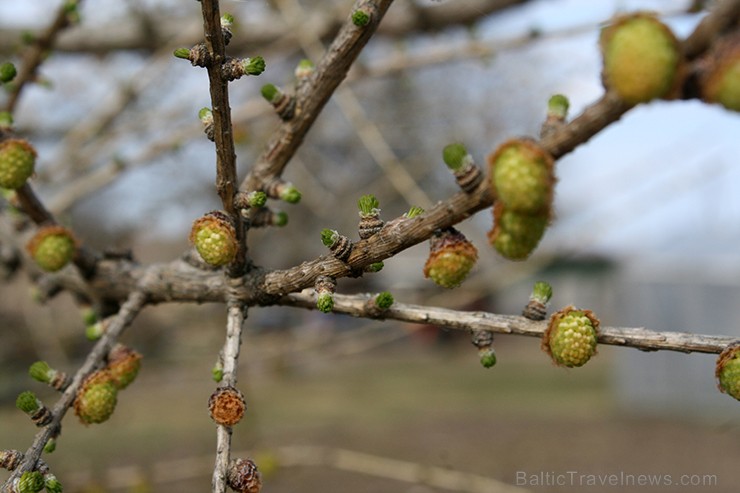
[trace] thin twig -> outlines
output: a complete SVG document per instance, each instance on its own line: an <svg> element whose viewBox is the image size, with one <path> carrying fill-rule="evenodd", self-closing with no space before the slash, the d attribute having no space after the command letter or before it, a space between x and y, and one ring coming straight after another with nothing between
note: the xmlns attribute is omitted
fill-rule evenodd
<svg viewBox="0 0 740 493"><path fill-rule="evenodd" d="M214 125L214 139L216 150L216 190L221 199L224 211L232 216L237 238L238 250L234 261L229 266L228 271L229 277L238 277L243 275L246 265L246 252L245 229L239 213L234 206L234 198L238 187L236 167L236 157L232 127L228 88L228 80L224 77L222 66L225 60L225 43L221 25L221 17L218 0L201 0L202 12L204 23L205 43L210 55L210 62L207 67Z"/></svg>
<svg viewBox="0 0 740 493"><path fill-rule="evenodd" d="M717 3L707 15L702 20L697 26L689 37L683 42L683 50L686 57L690 60L696 58L706 51L715 39L721 35L723 31L737 22L738 17L740 17L740 0L724 0Z"/></svg>
<svg viewBox="0 0 740 493"><path fill-rule="evenodd" d="M335 101L340 110L350 123L364 146L368 151L373 159L386 175L389 182L408 203L427 209L432 203L428 195L418 184L402 163L375 123L369 119L359 100L350 87L345 85L337 88L334 94ZM320 57L323 51L323 46L319 38L312 30L300 30L299 41L302 50L312 58L316 59ZM277 5L289 22L306 17L306 12L296 0L278 0Z"/></svg>
<svg viewBox="0 0 740 493"><path fill-rule="evenodd" d="M337 87L345 77L351 65L369 40L392 2L392 0L358 0L352 10L362 10L369 14L370 22L362 28L358 28L348 18L312 74L305 83L301 85L296 95L296 115L290 121L284 122L275 130L269 143L257 161L253 169L241 185L241 189L246 191L259 190L270 180L281 175L284 168L295 153L326 103Z"/></svg>
<svg viewBox="0 0 740 493"><path fill-rule="evenodd" d="M11 487L16 478L26 471L33 470L48 440L59 427L63 418L74 401L76 394L85 378L95 370L124 331L133 321L147 302L147 295L142 291L134 291L123 305L117 315L111 319L106 331L91 350L85 361L74 376L71 383L54 406L52 410L53 419L50 423L37 433L31 446L25 453L23 461L3 485L2 493L11 493Z"/></svg>
<svg viewBox="0 0 740 493"><path fill-rule="evenodd" d="M382 313L381 318L433 325L459 330L488 330L496 333L520 335L541 338L547 328L548 321L533 321L521 316L496 314L482 311L464 311L412 304L394 303L390 308ZM718 354L730 344L739 340L735 337L675 332L664 332L654 331L643 328L633 328L600 326L598 342L602 344L631 347L647 351L666 350L687 353L696 352ZM359 317L372 318L374 314L367 310L367 302L373 297L369 295L346 295L334 294L334 312L348 314ZM311 309L316 309L316 299L313 293L291 293L280 300L280 304Z"/></svg>
<svg viewBox="0 0 740 493"><path fill-rule="evenodd" d="M221 386L231 386L235 387L237 378L236 374L241 342L242 327L247 314L246 308L239 301L232 301L228 303L226 335L226 340L221 353L223 357L223 376ZM217 443L216 456L212 479L212 493L223 493L226 488L226 475L230 459L231 447L231 437L232 431L230 427L219 424L217 428Z"/></svg>
<svg viewBox="0 0 740 493"><path fill-rule="evenodd" d="M43 33L34 42L25 56L23 64L17 76L14 81L4 110L12 114L18 102L23 89L28 83L34 80L38 69L48 55L49 50L51 50L60 32L70 25L68 9L68 2L62 1L52 22ZM79 0L78 5L82 2Z"/></svg>
<svg viewBox="0 0 740 493"><path fill-rule="evenodd" d="M492 478L442 467L427 465L344 449L315 446L295 445L279 447L277 451L280 463L289 466L314 466L329 467L339 470L414 484L424 485L448 491L456 491L470 493L525 493L531 490L504 483Z"/></svg>

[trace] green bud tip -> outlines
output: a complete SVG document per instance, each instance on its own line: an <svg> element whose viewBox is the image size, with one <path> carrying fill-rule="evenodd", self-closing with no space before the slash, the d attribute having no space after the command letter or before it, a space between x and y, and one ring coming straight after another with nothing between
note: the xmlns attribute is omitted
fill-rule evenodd
<svg viewBox="0 0 740 493"><path fill-rule="evenodd" d="M190 57L190 49L186 48L177 48L179 49L175 49L173 53L175 57L183 59L189 59Z"/></svg>
<svg viewBox="0 0 740 493"><path fill-rule="evenodd" d="M352 21L355 26L362 27L366 27L370 20L370 15L366 12L362 10L358 9L352 13Z"/></svg>
<svg viewBox="0 0 740 493"><path fill-rule="evenodd" d="M81 309L80 311L82 319L85 325L90 325L96 323L98 319L96 311L91 307L88 306Z"/></svg>
<svg viewBox="0 0 740 493"><path fill-rule="evenodd" d="M321 312L325 313L329 313L333 310L334 304L334 299L332 293L323 293L318 296L317 303L317 307Z"/></svg>
<svg viewBox="0 0 740 493"><path fill-rule="evenodd" d="M67 0L64 5L65 12L69 14L69 13L73 13L77 10L78 6L78 0Z"/></svg>
<svg viewBox="0 0 740 493"><path fill-rule="evenodd" d="M532 293L530 298L545 304L549 302L551 298L553 293L552 288L549 283L543 281L539 281L534 284Z"/></svg>
<svg viewBox="0 0 740 493"><path fill-rule="evenodd" d="M13 63L9 62L5 62L0 65L0 82L4 83L9 82L14 79L17 74L17 70Z"/></svg>
<svg viewBox="0 0 740 493"><path fill-rule="evenodd" d="M235 19L233 15L229 13L224 13L221 17L220 22L222 27L228 27L232 25L234 23Z"/></svg>
<svg viewBox="0 0 740 493"><path fill-rule="evenodd" d="M245 74L250 75L257 76L263 73L266 67L264 59L260 56L255 56L257 57L247 58L242 61Z"/></svg>
<svg viewBox="0 0 740 493"><path fill-rule="evenodd" d="M321 239L323 244L327 247L331 248L336 242L339 235L337 231L328 229L323 229L321 233Z"/></svg>
<svg viewBox="0 0 740 493"><path fill-rule="evenodd" d="M300 192L292 185L287 185L281 190L280 195L281 200L290 203L294 204L300 201L302 196Z"/></svg>
<svg viewBox="0 0 740 493"><path fill-rule="evenodd" d="M262 191L251 191L247 196L247 201L251 207L262 207L266 204L267 197L266 193Z"/></svg>
<svg viewBox="0 0 740 493"><path fill-rule="evenodd" d="M385 291L378 294L375 298L375 304L379 309L385 310L389 308L394 303L394 299L391 293L387 291Z"/></svg>
<svg viewBox="0 0 740 493"><path fill-rule="evenodd" d="M62 485L53 474L47 474L44 478L44 485L48 493L62 493L63 490Z"/></svg>
<svg viewBox="0 0 740 493"><path fill-rule="evenodd" d="M469 156L468 152L464 145L460 143L454 143L446 146L443 150L443 159L446 165L453 171L457 171L461 169L473 159L467 156Z"/></svg>
<svg viewBox="0 0 740 493"><path fill-rule="evenodd" d="M35 493L41 491L44 487L44 479L42 475L39 471L26 471L21 476L18 485L18 493Z"/></svg>
<svg viewBox="0 0 740 493"><path fill-rule="evenodd" d="M13 123L13 118L11 113L6 111L2 111L1 113L0 111L0 128L2 128L7 129L12 127Z"/></svg>
<svg viewBox="0 0 740 493"><path fill-rule="evenodd" d="M288 222L288 214L282 211L279 211L274 214L273 221L274 225L280 227L284 227Z"/></svg>
<svg viewBox="0 0 740 493"><path fill-rule="evenodd" d="M22 411L28 414L35 413L39 409L41 405L34 393L30 391L25 391L18 395L16 402L16 407Z"/></svg>
<svg viewBox="0 0 740 493"><path fill-rule="evenodd" d="M25 44L29 45L35 42L36 38L35 34L33 32L26 30L24 30L21 34L21 41Z"/></svg>
<svg viewBox="0 0 740 493"><path fill-rule="evenodd" d="M374 195L368 194L370 195L363 195L358 201L358 207L362 216L367 216L376 215L380 212L379 205L378 201Z"/></svg>
<svg viewBox="0 0 740 493"><path fill-rule="evenodd" d="M313 72L315 67L312 61L308 59L302 59L298 64L295 70L295 77L300 78L306 77Z"/></svg>
<svg viewBox="0 0 740 493"><path fill-rule="evenodd" d="M209 107L205 107L200 109L198 113L198 117L201 122L206 123L210 121L212 121L213 117L212 111Z"/></svg>
<svg viewBox="0 0 740 493"><path fill-rule="evenodd" d="M97 340L102 336L103 332L103 326L102 322L97 322L87 326L85 334L87 339L91 341Z"/></svg>
<svg viewBox="0 0 740 493"><path fill-rule="evenodd" d="M408 212L404 215L409 219L418 216L424 213L424 209L420 207L416 206L412 206Z"/></svg>
<svg viewBox="0 0 740 493"><path fill-rule="evenodd" d="M56 439L54 438L50 438L45 445L43 449L45 453L50 454L54 452L56 448Z"/></svg>
<svg viewBox="0 0 740 493"><path fill-rule="evenodd" d="M564 120L567 116L568 111L569 107L569 101L567 97L561 94L555 94L549 99L548 104L548 114Z"/></svg>
<svg viewBox="0 0 740 493"><path fill-rule="evenodd" d="M480 361L481 365L486 368L490 368L494 366L497 360L495 353L492 348L484 348L479 351Z"/></svg>
<svg viewBox="0 0 740 493"><path fill-rule="evenodd" d="M29 371L29 375L35 380L44 383L49 383L53 377L52 370L48 364L44 361L36 361L30 366Z"/></svg>
<svg viewBox="0 0 740 493"><path fill-rule="evenodd" d="M220 365L216 365L212 370L212 377L215 382L221 382L223 378L224 370L223 372L223 367Z"/></svg>
<svg viewBox="0 0 740 493"><path fill-rule="evenodd" d="M367 266L366 270L369 272L378 272L382 270L385 264L381 261L370 264L370 265Z"/></svg>
<svg viewBox="0 0 740 493"><path fill-rule="evenodd" d="M267 101L271 103L275 101L279 98L282 93L278 87L273 84L269 83L262 86L261 90L261 94Z"/></svg>

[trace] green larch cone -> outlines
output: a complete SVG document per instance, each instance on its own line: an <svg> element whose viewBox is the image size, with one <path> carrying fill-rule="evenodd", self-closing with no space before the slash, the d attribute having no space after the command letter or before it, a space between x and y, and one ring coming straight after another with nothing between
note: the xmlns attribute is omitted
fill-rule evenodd
<svg viewBox="0 0 740 493"><path fill-rule="evenodd" d="M74 403L74 407L75 413L84 425L101 423L109 419L115 409L117 402L117 394L118 390L112 379L110 373L106 370L99 370L87 377L77 393Z"/></svg>
<svg viewBox="0 0 740 493"><path fill-rule="evenodd" d="M230 461L227 471L227 482L230 488L239 493L259 493L262 486L262 477L255 463L250 459L237 458Z"/></svg>
<svg viewBox="0 0 740 493"><path fill-rule="evenodd" d="M194 245L202 259L208 264L216 267L225 265L234 260L238 249L236 231L232 222L228 215L220 211L211 211L195 221L192 226L190 240Z"/></svg>
<svg viewBox="0 0 740 493"><path fill-rule="evenodd" d="M597 341L599 321L590 310L579 310L572 306L568 306L552 315L548 328L543 336L541 348L548 354L558 366L577 367L583 366L597 351Z"/></svg>
<svg viewBox="0 0 740 493"><path fill-rule="evenodd" d="M718 387L720 391L729 395L735 399L740 401L740 343L729 346L722 352L718 358L715 369L715 373L718 383Z"/></svg>
<svg viewBox="0 0 740 493"><path fill-rule="evenodd" d="M118 390L124 389L135 379L138 374L141 364L142 355L129 347L122 344L117 344L111 350L108 355L108 364L107 369L111 377L111 380Z"/></svg>
<svg viewBox="0 0 740 493"><path fill-rule="evenodd" d="M530 215L509 211L499 201L493 209L495 227L488 234L489 243L504 257L510 260L524 260L532 253L539 243L549 222L549 213Z"/></svg>
<svg viewBox="0 0 740 493"><path fill-rule="evenodd" d="M499 202L503 203L507 210L524 214L549 215L553 194L553 187L555 182L553 169L555 160L532 140L524 139L513 139L504 143L488 158L489 166L489 173L493 193Z"/></svg>
<svg viewBox="0 0 740 493"><path fill-rule="evenodd" d="M740 111L740 33L719 41L708 57L708 66L701 78L702 97L706 102L722 104L725 108L735 111Z"/></svg>
<svg viewBox="0 0 740 493"><path fill-rule="evenodd" d="M0 187L8 189L17 189L22 187L33 174L36 160L36 151L27 141L20 139L6 139L0 143Z"/></svg>
<svg viewBox="0 0 740 493"><path fill-rule="evenodd" d="M74 258L77 248L77 244L71 232L60 226L52 225L40 228L27 244L27 250L39 267L43 270L49 272L55 272L61 269Z"/></svg>
<svg viewBox="0 0 740 493"><path fill-rule="evenodd" d="M648 13L636 13L619 17L602 29L599 41L603 59L603 69L602 76L605 87L615 92L627 103L635 104L649 101L653 99L671 97L680 84L682 77L682 57L680 44L670 29L653 15Z"/></svg>
<svg viewBox="0 0 740 493"><path fill-rule="evenodd" d="M430 253L423 270L424 276L431 279L437 284L446 288L454 288L461 284L475 264L478 257L477 249L463 234L453 228L449 228L430 238Z"/></svg>

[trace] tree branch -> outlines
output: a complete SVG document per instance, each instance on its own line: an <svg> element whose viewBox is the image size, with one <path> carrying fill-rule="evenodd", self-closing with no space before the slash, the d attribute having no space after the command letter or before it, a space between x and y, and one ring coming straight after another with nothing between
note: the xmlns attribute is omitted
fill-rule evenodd
<svg viewBox="0 0 740 493"><path fill-rule="evenodd" d="M239 301L230 301L228 305L226 339L222 352L223 358L223 377L220 386L230 386L235 387L237 378L236 372L241 343L242 327L247 314L245 307ZM217 443L216 456L212 480L212 493L223 493L226 489L227 484L226 480L231 451L231 438L232 432L231 427L217 424Z"/></svg>
<svg viewBox="0 0 740 493"><path fill-rule="evenodd" d="M541 338L547 328L548 321L533 321L521 316L503 315L480 311L463 311L419 305L396 303L381 314L367 308L369 300L374 298L369 295L346 295L334 294L334 312L366 318L392 319L408 322L434 325L457 330L485 330L497 333L520 335ZM666 350L687 353L696 352L718 354L730 344L739 340L735 337L673 332L661 332L640 328L611 327L602 325L599 329L598 343L602 344L631 347L646 351ZM303 292L290 294L280 299L279 304L316 310L316 296L312 293Z"/></svg>
<svg viewBox="0 0 740 493"><path fill-rule="evenodd" d="M238 182L236 168L236 155L234 146L228 88L228 81L224 76L222 69L225 59L225 42L221 24L221 17L218 0L201 0L204 25L205 43L210 55L207 67L214 125L214 139L216 151L216 190L221 199L223 208L234 220L238 249L235 259L229 266L228 271L229 276L236 277L243 275L246 265L246 252L245 229L239 213L234 206L234 196L237 191Z"/></svg>
<svg viewBox="0 0 740 493"><path fill-rule="evenodd" d="M17 76L14 80L5 109L8 113L13 113L25 85L35 79L38 68L46 58L49 52L55 43L59 33L70 25L68 7L67 2L62 1L52 22L47 28L34 42L24 58L23 64Z"/></svg>
<svg viewBox="0 0 740 493"><path fill-rule="evenodd" d="M98 367L113 345L132 322L146 304L147 296L143 291L134 291L123 305L117 315L112 318L107 330L90 351L85 361L74 376L70 384L52 409L53 420L37 433L31 446L24 455L24 459L3 485L2 493L12 493L12 484L23 472L33 470L37 463L44 447L54 432L58 430L66 413L73 403L77 393L85 378L89 375Z"/></svg>
<svg viewBox="0 0 740 493"><path fill-rule="evenodd" d="M301 144L307 133L334 91L345 77L350 67L373 34L393 0L358 0L353 7L353 11L361 9L370 15L370 21L365 27L358 27L348 18L307 81L300 86L296 94L296 115L290 120L281 124L273 133L270 141L246 179L242 182L241 187L244 191L260 190L270 179L280 176L284 168Z"/></svg>

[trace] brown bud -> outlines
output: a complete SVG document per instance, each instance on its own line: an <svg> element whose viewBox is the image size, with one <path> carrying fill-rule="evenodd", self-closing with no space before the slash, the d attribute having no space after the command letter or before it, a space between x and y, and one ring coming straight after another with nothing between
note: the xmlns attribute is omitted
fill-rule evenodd
<svg viewBox="0 0 740 493"><path fill-rule="evenodd" d="M208 403L209 412L211 417L217 424L227 426L233 426L241 420L246 410L247 406L243 394L237 389L231 386L217 388L210 397Z"/></svg>
<svg viewBox="0 0 740 493"><path fill-rule="evenodd" d="M262 480L261 475L255 463L250 459L243 459L239 458L231 461L227 471L227 481L230 488L240 493L259 493L262 486Z"/></svg>

